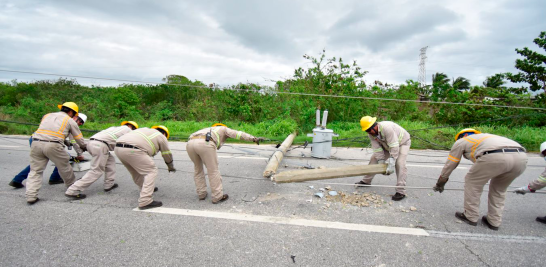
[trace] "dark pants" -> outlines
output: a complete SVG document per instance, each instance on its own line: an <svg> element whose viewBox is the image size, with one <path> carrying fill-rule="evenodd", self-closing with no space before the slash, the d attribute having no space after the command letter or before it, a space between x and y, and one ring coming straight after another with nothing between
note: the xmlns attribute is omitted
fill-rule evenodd
<svg viewBox="0 0 546 267"><path fill-rule="evenodd" d="M13 182L16 182L21 183L26 179L30 171L30 165L29 165L12 179ZM63 181L58 171L57 167L55 167L50 177L50 181ZM30 146L32 143L32 136L29 140Z"/></svg>

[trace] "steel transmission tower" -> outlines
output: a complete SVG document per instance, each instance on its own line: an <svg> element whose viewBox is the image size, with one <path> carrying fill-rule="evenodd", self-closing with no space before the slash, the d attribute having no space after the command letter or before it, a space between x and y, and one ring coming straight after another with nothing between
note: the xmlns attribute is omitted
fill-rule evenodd
<svg viewBox="0 0 546 267"><path fill-rule="evenodd" d="M424 88L426 85L426 71L425 62L427 58L426 53L428 46L427 46L420 49L420 57L419 70L419 74L418 81L421 87Z"/></svg>

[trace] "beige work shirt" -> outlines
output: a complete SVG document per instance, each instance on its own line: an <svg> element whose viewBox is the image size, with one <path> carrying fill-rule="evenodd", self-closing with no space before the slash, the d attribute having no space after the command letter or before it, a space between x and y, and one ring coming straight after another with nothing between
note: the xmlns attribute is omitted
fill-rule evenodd
<svg viewBox="0 0 546 267"><path fill-rule="evenodd" d="M83 137L78 125L67 113L63 112L57 112L44 115L37 131L33 134L33 138L42 140L51 141L57 141L63 143L66 138L71 134L76 143L81 147L84 148L86 147Z"/></svg>
<svg viewBox="0 0 546 267"><path fill-rule="evenodd" d="M117 139L117 143L132 145L137 147L143 151L147 152L149 156L153 157L160 151L163 158L166 164L169 164L173 162L173 157L168 145L168 141L166 137L159 131L155 129L147 128L140 128L125 134ZM127 128L129 127L123 126Z"/></svg>
<svg viewBox="0 0 546 267"><path fill-rule="evenodd" d="M393 122L388 121L377 122L378 126L378 136L368 135L370 139L375 158L378 160L385 160L385 156L384 151L388 151L393 158L397 160L399 153L399 148L404 145L407 145L410 141L410 134L403 128L399 125Z"/></svg>
<svg viewBox="0 0 546 267"><path fill-rule="evenodd" d="M190 139L197 136L205 136L210 130L211 134L212 140L216 145L217 149L220 149L225 142L227 138L233 138L238 140L253 141L255 137L247 133L241 131L237 131L224 126L217 126L215 127L205 128L198 131L190 135Z"/></svg>
<svg viewBox="0 0 546 267"><path fill-rule="evenodd" d="M463 156L467 159L475 163L477 158L481 157L486 152L506 148L519 148L525 150L519 143L504 137L485 133L480 134L474 134L463 138L456 141L452 147L440 176L444 178L448 178L452 172L458 165Z"/></svg>
<svg viewBox="0 0 546 267"><path fill-rule="evenodd" d="M132 132L132 129L127 126L123 125L124 126L118 126L110 127L93 135L91 138L106 142L110 151L114 151L115 145L118 139L122 136L128 133Z"/></svg>

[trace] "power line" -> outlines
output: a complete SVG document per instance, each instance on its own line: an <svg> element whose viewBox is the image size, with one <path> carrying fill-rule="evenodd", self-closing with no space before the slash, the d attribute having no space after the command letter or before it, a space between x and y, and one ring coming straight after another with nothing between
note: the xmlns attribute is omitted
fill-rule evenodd
<svg viewBox="0 0 546 267"><path fill-rule="evenodd" d="M422 104L426 103L431 104L461 105L466 106L494 107L503 108L525 109L534 110L546 110L546 108L525 107L519 106L496 105L488 104L463 103L440 101L425 101L405 99L381 98L357 96L331 95L320 94L302 93L289 92L273 91L272 94L302 95L301 96L329 97L336 98L359 99L371 100L386 101L411 102ZM0 72L7 72L18 73L33 74L53 76L77 78L93 79L114 81L129 82L150 84L163 85L170 85L194 88L221 89L217 87L213 87L196 85L173 84L158 82L142 81L97 77L61 74L47 73L10 70L0 69ZM239 91L258 91L255 89L229 88L229 87L224 89ZM269 88L258 88L261 89L271 89Z"/></svg>

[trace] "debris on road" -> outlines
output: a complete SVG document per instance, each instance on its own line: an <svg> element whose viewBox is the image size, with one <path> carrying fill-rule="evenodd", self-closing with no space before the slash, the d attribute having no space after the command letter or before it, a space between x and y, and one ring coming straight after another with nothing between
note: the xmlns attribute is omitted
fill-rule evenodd
<svg viewBox="0 0 546 267"><path fill-rule="evenodd" d="M330 196L334 196L338 195L337 191L330 191L328 192Z"/></svg>
<svg viewBox="0 0 546 267"><path fill-rule="evenodd" d="M324 193L320 192L318 192L313 195L316 196L320 198L324 198Z"/></svg>
<svg viewBox="0 0 546 267"><path fill-rule="evenodd" d="M327 200L333 202L339 202L343 204L348 204L353 206L362 207L379 207L383 204L383 200L381 196L377 194L373 193L363 193L361 194L357 192L351 193L331 191L329 192L336 192L335 196L330 195L326 197Z"/></svg>

